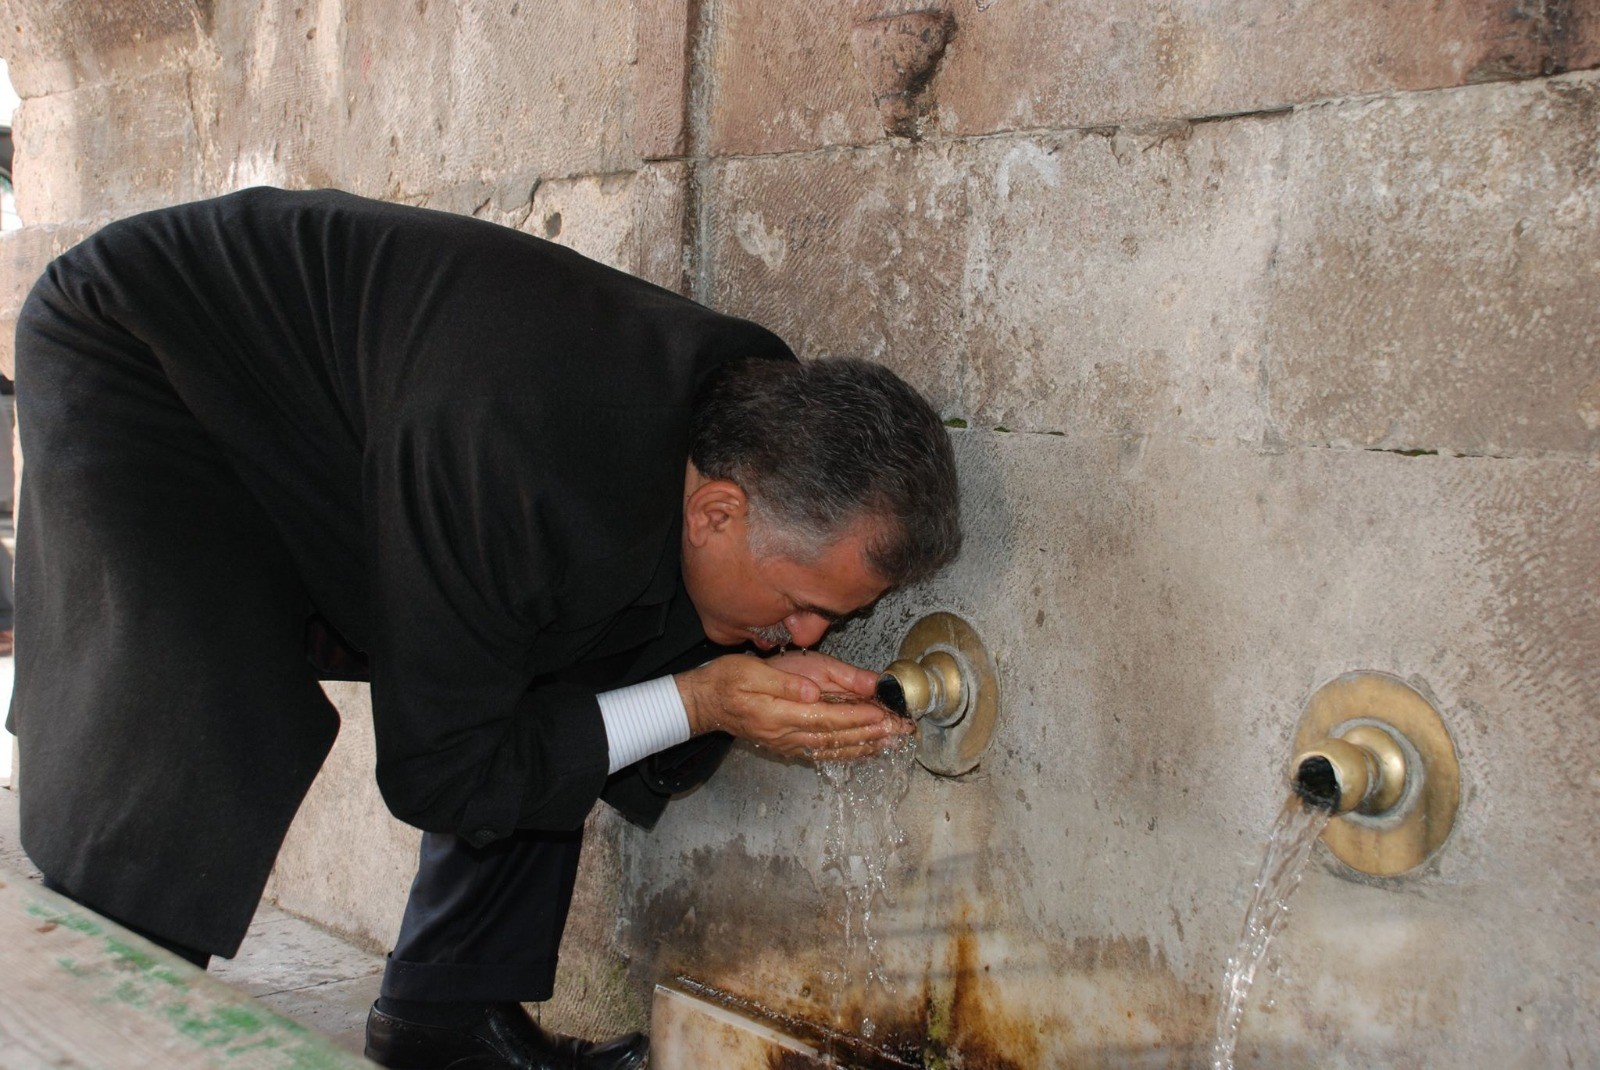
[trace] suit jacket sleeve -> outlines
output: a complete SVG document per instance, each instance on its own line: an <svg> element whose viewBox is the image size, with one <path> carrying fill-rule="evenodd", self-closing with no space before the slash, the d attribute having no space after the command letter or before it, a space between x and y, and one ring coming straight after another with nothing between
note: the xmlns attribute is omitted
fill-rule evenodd
<svg viewBox="0 0 1600 1070"><path fill-rule="evenodd" d="M621 429L637 425L637 413L552 411L534 399L461 399L408 415L370 437L365 477L374 616L371 654L378 782L388 807L401 819L426 830L452 832L482 844L520 827L578 828L605 784L609 758L603 722L593 689L565 683L531 684L573 657L587 631L628 603L637 571L621 563L659 559L664 529L617 516L622 509L671 520L676 496L663 499L662 487L681 487L682 458L638 458Z"/></svg>

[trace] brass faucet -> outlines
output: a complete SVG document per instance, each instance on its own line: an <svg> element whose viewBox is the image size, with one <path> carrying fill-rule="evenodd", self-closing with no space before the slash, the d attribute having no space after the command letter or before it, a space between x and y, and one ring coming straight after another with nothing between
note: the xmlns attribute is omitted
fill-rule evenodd
<svg viewBox="0 0 1600 1070"><path fill-rule="evenodd" d="M1336 857L1359 872L1382 877L1396 876L1419 867L1440 849L1452 831L1460 798L1460 764L1443 718L1424 695L1405 682L1384 672L1349 672L1323 685L1311 696L1300 724L1288 777L1293 791L1334 814L1321 836Z"/></svg>
<svg viewBox="0 0 1600 1070"><path fill-rule="evenodd" d="M1339 814L1353 811L1373 816L1388 812L1401 800L1406 788L1407 768L1406 755L1394 737L1381 728L1369 724L1350 728L1341 736L1330 736L1314 747L1296 756L1292 762L1294 790L1305 800Z"/></svg>
<svg viewBox="0 0 1600 1070"><path fill-rule="evenodd" d="M931 724L947 727L957 724L966 711L968 698L959 663L947 651L935 650L917 660L902 658L891 663L880 677L877 686L877 699L896 713L914 720L928 719Z"/></svg>
<svg viewBox="0 0 1600 1070"><path fill-rule="evenodd" d="M998 681L994 659L970 625L950 613L933 613L917 621L902 642L898 657L879 678L875 695L886 707L918 723L917 761L930 771L942 776L958 776L975 768L990 743L998 717Z"/></svg>

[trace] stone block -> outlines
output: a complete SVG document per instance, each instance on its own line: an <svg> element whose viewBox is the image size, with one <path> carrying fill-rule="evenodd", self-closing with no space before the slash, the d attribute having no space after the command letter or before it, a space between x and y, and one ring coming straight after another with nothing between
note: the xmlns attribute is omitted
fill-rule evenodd
<svg viewBox="0 0 1600 1070"><path fill-rule="evenodd" d="M194 55L190 89L204 153L203 171L208 193L222 193L259 184L296 188L335 186L357 192L383 192L366 178L365 160L350 152L346 137L345 60L343 16L346 4L296 4L275 0L269 3L219 5L207 49ZM417 77L417 70L395 71L396 77Z"/></svg>
<svg viewBox="0 0 1600 1070"><path fill-rule="evenodd" d="M680 292L685 288L685 225L687 166L683 162L665 161L644 164L637 172L544 181L537 176L521 175L494 184L474 182L437 189L408 201L419 206L477 217L568 246L591 258Z"/></svg>
<svg viewBox="0 0 1600 1070"><path fill-rule="evenodd" d="M338 739L292 823L265 894L285 909L378 949L392 946L417 862L420 833L392 817L381 799L373 773L376 760L369 689L363 684L332 682L323 685L342 717ZM360 844L359 861L352 855L351 845Z"/></svg>
<svg viewBox="0 0 1600 1070"><path fill-rule="evenodd" d="M728 161L717 168L709 194L709 301L772 326L804 355L857 354L880 360L910 376L945 414L987 427L1042 430L1158 431L1212 440L1258 440L1263 297L1274 238L1274 172L1283 135L1276 120L1176 126L1135 136L1065 135Z"/></svg>
<svg viewBox="0 0 1600 1070"><path fill-rule="evenodd" d="M764 1022L749 1017L709 999L699 997L658 984L652 999L650 1064L657 1070L699 1070L713 1066L728 1070L752 1070L771 1066L820 1067L828 1065L822 1051Z"/></svg>
<svg viewBox="0 0 1600 1070"><path fill-rule="evenodd" d="M201 178L201 156L186 70L174 68L152 74L24 100L15 119L16 157L15 184L18 211L25 225L53 224L112 219L148 209L194 199L205 192Z"/></svg>
<svg viewBox="0 0 1600 1070"><path fill-rule="evenodd" d="M968 177L973 150L956 146L909 148L885 146L867 151L729 161L713 166L702 203L709 221L703 239L705 261L698 295L711 305L755 320L777 331L803 356L856 356L881 361L906 375L946 413L961 410L964 343L961 302L969 215Z"/></svg>
<svg viewBox="0 0 1600 1070"><path fill-rule="evenodd" d="M635 112L633 138L633 151L644 160L681 157L687 152L688 126L691 14L690 0L636 0Z"/></svg>
<svg viewBox="0 0 1600 1070"><path fill-rule="evenodd" d="M1304 702L1321 683L1352 669L1389 671L1431 693L1453 735L1467 787L1454 835L1420 872L1381 884L1354 878L1319 848L1280 945L1281 975L1262 980L1277 1009L1246 1014L1240 1064L1312 1066L1333 1044L1353 1066L1542 1065L1530 1052L1580 1052L1600 1022L1591 994L1600 983L1588 906L1600 864L1584 844L1600 780L1572 757L1600 746L1592 710L1600 694L1600 633L1585 626L1600 565L1600 499L1593 467L1580 460L1418 457L1311 449L1274 454L1152 437L956 433L970 551L938 582L896 596L830 646L861 665L884 665L912 620L931 610L957 611L975 624L1001 666L1001 721L991 752L973 776L943 781L917 771L897 812L901 831L869 929L890 987L864 985L865 937L846 927L841 874L826 868L831 816L886 805L867 795L838 810L831 786L811 770L737 750L716 781L672 806L653 835L625 834L624 936L643 973L680 973L783 1014L860 1029L869 1017L881 1043L941 1044L948 1062L1022 1067L1125 1066L1132 1051L1156 1065L1199 1065L1207 1051L1224 961L1233 948L1273 816L1285 797L1288 752ZM1537 1038L1507 1019L1508 982L1542 1024Z"/></svg>
<svg viewBox="0 0 1600 1070"><path fill-rule="evenodd" d="M1424 7L1339 0L1300 5L1257 0L1226 6L1194 0L1143 11L1079 0L1042 6L998 1L966 14L938 86L943 128L955 134L1033 127L1072 127L1233 114L1359 94L1446 87L1501 78L1522 78L1600 63L1600 11L1588 4L1530 7L1482 0L1453 0Z"/></svg>
<svg viewBox="0 0 1600 1070"><path fill-rule="evenodd" d="M1265 118L1214 124L1173 124L1112 134L984 140L970 172L963 301L967 380L962 414L979 426L1040 430L1083 429L1180 435L1205 441L1258 441L1262 432L1258 398L1264 301L1275 238L1276 171L1284 137L1281 119Z"/></svg>
<svg viewBox="0 0 1600 1070"><path fill-rule="evenodd" d="M637 220L637 250L632 270L637 275L674 292L688 293L688 210L689 170L687 164L671 162L643 164L634 179Z"/></svg>
<svg viewBox="0 0 1600 1070"><path fill-rule="evenodd" d="M23 98L66 91L82 86L122 80L132 72L148 72L180 60L209 33L213 0L120 0L114 3L84 3L77 0L0 0L0 51L7 59L9 77L15 89Z"/></svg>
<svg viewBox="0 0 1600 1070"><path fill-rule="evenodd" d="M1530 83L1479 86L1448 93L1309 110L1295 118L1287 147L1283 231L1271 300L1268 395L1276 428L1288 441L1351 447L1495 454L1529 450L1588 451L1600 446L1600 194L1593 165L1600 148L1600 78L1586 74Z"/></svg>
<svg viewBox="0 0 1600 1070"><path fill-rule="evenodd" d="M402 200L442 186L532 172L551 178L630 171L638 162L632 148L635 43L632 6L562 0L558 3L516 3L496 7L424 2L399 6L386 0L349 4L342 32L336 83L347 133L343 150L352 162L336 174L372 194Z"/></svg>
<svg viewBox="0 0 1600 1070"><path fill-rule="evenodd" d="M1013 0L965 0L913 8L953 16L954 32L917 105L936 118L923 132L963 136L1010 130L1075 129L1254 112L1344 96L1453 86L1587 68L1600 62L1600 10L1591 4L1516 5L1485 0L1456 0L1425 6L1341 0L1286 6L1273 0L1251 0L1224 6L1193 0L1148 9L1076 0L1032 3ZM769 153L872 141L883 136L886 124L876 111L869 76L850 53L851 34L878 18L904 16L908 5L834 0L786 6L757 0L724 0L713 27L711 145L717 154Z"/></svg>
<svg viewBox="0 0 1600 1070"><path fill-rule="evenodd" d="M716 155L772 153L830 145L869 143L884 134L869 82L858 69L850 47L857 5L849 0L817 0L796 4L766 3L761 0L721 0L707 29L707 41L702 54L710 89L705 104L710 152Z"/></svg>
<svg viewBox="0 0 1600 1070"><path fill-rule="evenodd" d="M532 198L530 210L520 228L537 236L557 242L600 262L624 271L633 271L637 259L638 239L636 189L634 175L620 174L611 176L550 181L540 184Z"/></svg>

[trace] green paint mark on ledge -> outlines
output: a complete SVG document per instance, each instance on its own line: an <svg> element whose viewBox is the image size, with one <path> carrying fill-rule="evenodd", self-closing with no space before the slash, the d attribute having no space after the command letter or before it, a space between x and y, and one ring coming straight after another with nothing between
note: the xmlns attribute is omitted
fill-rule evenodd
<svg viewBox="0 0 1600 1070"><path fill-rule="evenodd" d="M35 932L47 941L52 930L62 929L60 951L50 960L61 969L63 991L87 1013L164 1022L174 1039L194 1053L198 1061L180 1060L173 1065L233 1066L282 1070L337 1070L366 1064L333 1045L330 1041L181 962L91 912L59 905L66 902L53 896L25 901L24 908Z"/></svg>

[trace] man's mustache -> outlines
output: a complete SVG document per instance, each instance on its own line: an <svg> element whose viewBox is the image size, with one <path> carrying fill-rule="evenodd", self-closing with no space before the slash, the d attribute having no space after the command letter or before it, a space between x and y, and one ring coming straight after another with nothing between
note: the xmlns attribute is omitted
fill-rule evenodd
<svg viewBox="0 0 1600 1070"><path fill-rule="evenodd" d="M792 634L782 622L773 625L753 628L749 632L757 641L779 647L789 645L793 640Z"/></svg>

